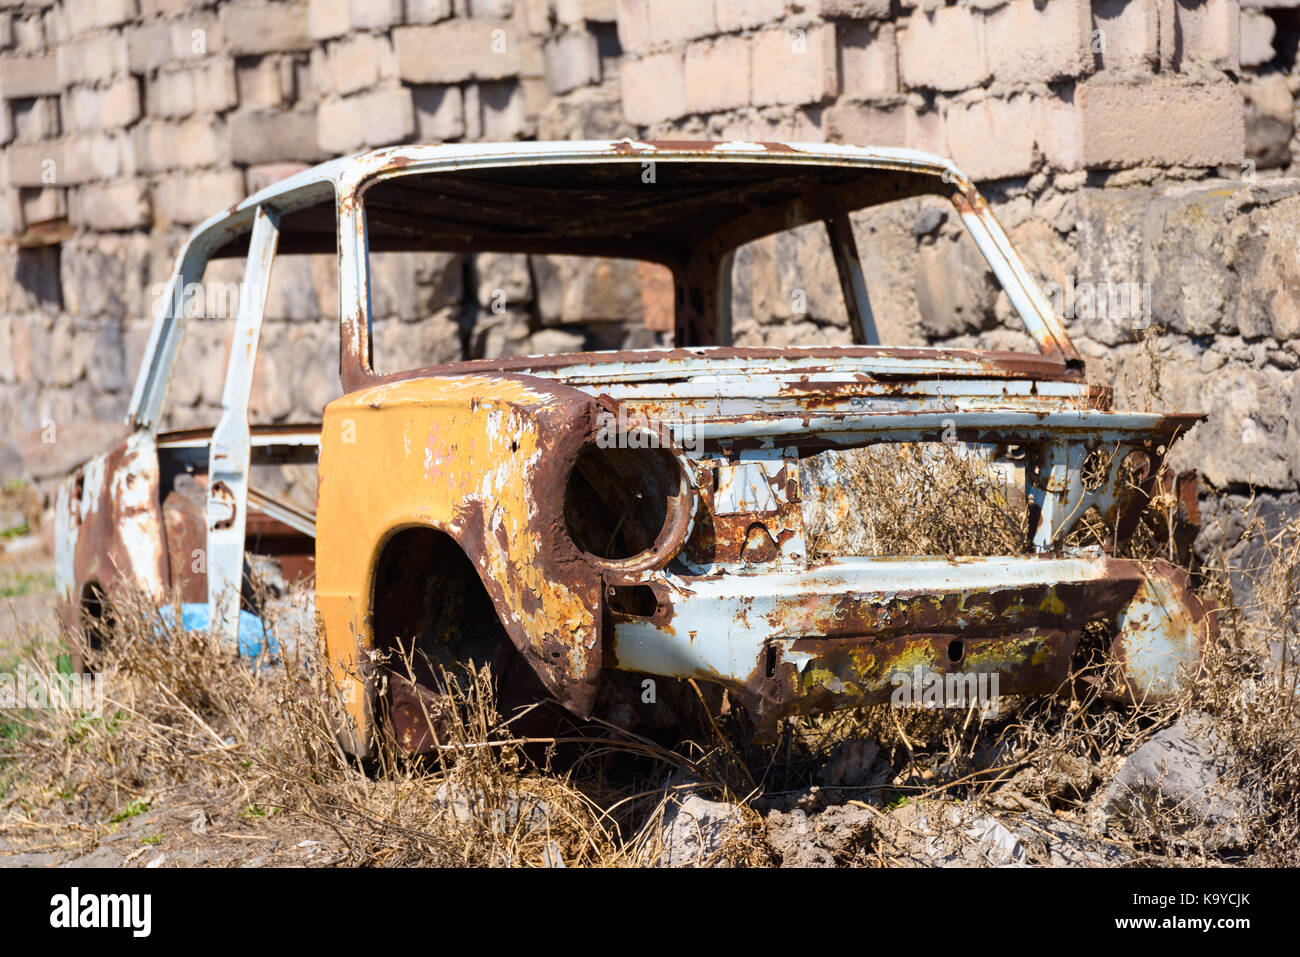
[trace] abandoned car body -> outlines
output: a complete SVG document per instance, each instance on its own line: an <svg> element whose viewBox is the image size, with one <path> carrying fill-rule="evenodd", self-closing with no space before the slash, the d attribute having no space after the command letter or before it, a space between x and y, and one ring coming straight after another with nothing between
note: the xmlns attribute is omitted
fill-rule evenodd
<svg viewBox="0 0 1300 957"><path fill-rule="evenodd" d="M239 628L245 551L267 548L315 579L316 611L335 676L351 693L352 748L363 752L382 716L411 750L426 748L430 667L415 667L411 681L373 666L372 649L414 651L430 663L514 651L556 701L581 718L595 710L603 672L690 678L721 684L766 729L783 715L887 701L898 674L996 673L1002 694L1049 692L1062 685L1085 624L1104 621L1118 676L1109 692L1125 699L1166 697L1196 664L1212 619L1175 566L1066 547L1066 535L1094 507L1117 543L1132 531L1171 443L1201 416L1113 411L1109 390L1090 385L1067 334L978 192L948 161L912 151L819 145L610 142L396 147L326 163L271 186L197 228L184 248L155 322L129 410L129 439L71 476L58 499L58 578L69 628L128 588L206 605L211 627L232 638ZM478 360L381 374L372 362L370 255L380 250L538 253L648 260L672 271L674 328L672 348ZM970 447L1021 449L1029 533L1022 553L1002 556L809 557L801 508L800 459L828 450L948 440ZM921 195L949 199L1040 354L881 346L848 214L884 202ZM326 405L320 425L249 427L248 397L271 262L291 252L337 253L342 396ZM852 346L735 348L727 272L739 246L783 230L824 223L853 334ZM208 259L246 255L245 288L262 292L240 298L218 423L211 431L159 432L160 412L187 320L175 291L201 278ZM249 488L250 463L318 462L315 515ZM189 567L194 549L207 549L205 570ZM626 441L601 441L614 420Z"/></svg>

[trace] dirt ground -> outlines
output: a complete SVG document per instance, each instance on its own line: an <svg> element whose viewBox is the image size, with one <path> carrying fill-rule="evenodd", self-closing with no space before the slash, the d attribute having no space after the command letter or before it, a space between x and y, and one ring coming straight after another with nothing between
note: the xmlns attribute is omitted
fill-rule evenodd
<svg viewBox="0 0 1300 957"><path fill-rule="evenodd" d="M49 810L18 826L0 819L0 868L43 867L194 867L328 866L341 860L343 844L327 826L286 820L284 816L241 802L239 793L211 794L190 786L156 794L121 794L122 811L102 821L86 821L85 810L70 803L62 814ZM46 544L33 536L11 551L0 552L0 666L6 668L40 648L59 646L53 583L54 563Z"/></svg>
<svg viewBox="0 0 1300 957"><path fill-rule="evenodd" d="M115 649L104 662L112 705L91 721L72 713L47 712L22 729L0 710L0 867L558 866L697 866L1082 866L1294 864L1300 851L1300 769L1294 680L1275 674L1229 625L1186 700L1142 713L1066 694L1008 703L992 718L861 709L790 724L776 744L758 746L733 717L697 721L673 741L610 733L588 742L597 758L573 774L536 769L518 746L499 747L501 720L485 684L458 688L449 732L458 757L439 768L395 762L365 771L337 751L336 714L329 713L309 662L260 671L199 632L159 632L155 608L115 631ZM0 552L0 673L32 660L56 661L63 650L54 614L53 559L38 541ZM1276 639L1292 647L1299 545L1289 537L1275 564L1261 647Z"/></svg>

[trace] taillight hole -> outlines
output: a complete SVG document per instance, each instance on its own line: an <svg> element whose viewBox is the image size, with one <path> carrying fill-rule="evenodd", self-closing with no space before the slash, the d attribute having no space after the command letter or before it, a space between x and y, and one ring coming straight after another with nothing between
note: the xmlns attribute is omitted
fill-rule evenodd
<svg viewBox="0 0 1300 957"><path fill-rule="evenodd" d="M960 640L952 640L947 647L947 654L949 662L955 664L961 662L964 657L964 643Z"/></svg>

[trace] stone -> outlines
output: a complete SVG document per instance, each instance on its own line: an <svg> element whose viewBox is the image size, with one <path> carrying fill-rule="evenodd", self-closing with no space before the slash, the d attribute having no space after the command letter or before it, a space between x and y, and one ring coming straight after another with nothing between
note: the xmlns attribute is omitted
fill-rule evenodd
<svg viewBox="0 0 1300 957"><path fill-rule="evenodd" d="M1276 24L1273 18L1254 10L1241 10L1239 62L1242 68L1260 67L1273 59L1275 54L1273 43L1276 33Z"/></svg>
<svg viewBox="0 0 1300 957"><path fill-rule="evenodd" d="M129 251L119 243L106 243L102 241L70 241L65 244L60 259L60 279L64 296L64 306L71 315L98 316L118 322L126 318L130 305L120 292L128 283L140 283L141 276L128 266Z"/></svg>
<svg viewBox="0 0 1300 957"><path fill-rule="evenodd" d="M1113 71L1157 68L1160 64L1160 39L1157 3L1130 2L1132 0L1092 0L1092 13L1095 31L1092 46L1099 57L1101 69Z"/></svg>
<svg viewBox="0 0 1300 957"><path fill-rule="evenodd" d="M720 32L727 33L763 26L780 19L785 12L786 0L716 0L715 9L717 25Z"/></svg>
<svg viewBox="0 0 1300 957"><path fill-rule="evenodd" d="M20 197L21 213L24 224L29 226L62 218L66 215L65 191L57 187L47 187L37 190L24 190Z"/></svg>
<svg viewBox="0 0 1300 957"><path fill-rule="evenodd" d="M320 103L317 112L317 144L324 153L331 155L340 155L359 150L365 143L364 116L361 109L362 97L345 98L327 98Z"/></svg>
<svg viewBox="0 0 1300 957"><path fill-rule="evenodd" d="M737 250L733 264L732 283L733 315L738 318L750 318L759 323L781 327L805 319L847 327L847 316L825 229L818 224L809 225L750 243ZM796 330L792 324L789 330L770 334L790 337L793 344L806 330Z"/></svg>
<svg viewBox="0 0 1300 957"><path fill-rule="evenodd" d="M617 92L606 87L583 87L562 98L547 98L543 109L537 117L539 139L618 139L635 135L636 130L625 118ZM529 107L527 80L525 81L526 108Z"/></svg>
<svg viewBox="0 0 1300 957"><path fill-rule="evenodd" d="M311 111L240 111L233 113L229 122L232 161L241 164L269 164L295 160L307 162L324 158L328 153L319 146L318 114ZM326 108L322 103L321 112Z"/></svg>
<svg viewBox="0 0 1300 957"><path fill-rule="evenodd" d="M463 99L460 87L453 85L421 85L411 87L412 96L419 139L424 142L437 142L461 138L465 131L465 123Z"/></svg>
<svg viewBox="0 0 1300 957"><path fill-rule="evenodd" d="M11 185L27 187L41 187L58 183L60 172L64 164L65 151L62 142L42 142L33 144L11 145L5 154L8 181Z"/></svg>
<svg viewBox="0 0 1300 957"><path fill-rule="evenodd" d="M1232 296L1228 312L1243 335L1254 337L1270 336L1279 342L1300 341L1300 302L1294 292L1298 268L1287 246L1297 240L1296 212L1300 207L1300 195L1283 195L1271 201L1262 186L1251 189L1239 213L1232 215L1225 245L1227 264L1239 279L1239 287ZM1294 191L1300 191L1300 180L1273 180L1273 188L1289 185Z"/></svg>
<svg viewBox="0 0 1300 957"><path fill-rule="evenodd" d="M684 793L671 790L665 799L665 808L658 835L662 850L659 859L660 867L685 867L708 866L723 848L729 837L737 833L745 821L739 807L728 802L708 800L692 789Z"/></svg>
<svg viewBox="0 0 1300 957"><path fill-rule="evenodd" d="M352 28L350 3L345 0L308 0L308 32L311 39L320 41L346 36Z"/></svg>
<svg viewBox="0 0 1300 957"><path fill-rule="evenodd" d="M838 33L841 92L848 96L858 98L880 97L897 93L899 89L898 66L898 52L893 24L848 23L840 25Z"/></svg>
<svg viewBox="0 0 1300 957"><path fill-rule="evenodd" d="M236 78L237 100L242 108L257 110L276 110L288 105L293 95L293 71L284 67L293 65L291 60L275 55L267 55L262 57L246 59L236 66Z"/></svg>
<svg viewBox="0 0 1300 957"><path fill-rule="evenodd" d="M1294 131L1294 106L1286 76L1279 73L1270 73L1242 83L1241 88L1244 95L1245 145L1246 158L1256 164L1257 168L1282 167L1289 165L1291 158L1290 144Z"/></svg>
<svg viewBox="0 0 1300 957"><path fill-rule="evenodd" d="M624 112L628 121L637 125L646 126L677 118L686 114L682 58L675 53L662 53L639 59L626 58L620 66Z"/></svg>
<svg viewBox="0 0 1300 957"><path fill-rule="evenodd" d="M153 193L156 214L177 223L188 225L198 223L215 213L238 203L245 195L244 177L238 169L213 170L167 176L160 180Z"/></svg>
<svg viewBox="0 0 1300 957"><path fill-rule="evenodd" d="M548 87L553 94L566 93L578 87L600 82L601 66L597 40L593 33L585 30L571 30L549 40L545 44L545 76Z"/></svg>
<svg viewBox="0 0 1300 957"><path fill-rule="evenodd" d="M972 180L982 181L1029 175L1038 166L1038 122L1040 114L1038 98L1025 93L1003 97L986 96L978 100L951 102L946 113L945 124L949 147L948 152L955 164ZM989 149L991 143L997 143L997 149Z"/></svg>
<svg viewBox="0 0 1300 957"><path fill-rule="evenodd" d="M458 361L463 357L460 331L451 310L447 310L415 323L387 320L378 323L377 344L378 362L376 367L388 371L402 371Z"/></svg>
<svg viewBox="0 0 1300 957"><path fill-rule="evenodd" d="M1295 373L1272 367L1254 368L1238 363L1227 364L1207 374L1201 369L1200 356L1191 349L1171 354L1159 368L1161 399L1171 407L1209 412L1209 419L1196 425L1171 450L1170 465L1176 469L1196 468L1205 481L1216 488L1234 485L1281 490L1295 487L1286 437Z"/></svg>
<svg viewBox="0 0 1300 957"><path fill-rule="evenodd" d="M58 100L54 97L40 97L35 99L16 101L11 104L9 109L12 125L13 137L20 143L32 143L57 137L61 132Z"/></svg>
<svg viewBox="0 0 1300 957"><path fill-rule="evenodd" d="M550 255L529 257L535 285L538 315L544 325L559 325L580 322L601 322L641 319L644 314L640 274L636 262L629 260Z"/></svg>
<svg viewBox="0 0 1300 957"><path fill-rule="evenodd" d="M763 31L754 37L751 55L751 102L757 106L816 103L837 95L839 88L838 63L835 27L829 23L809 28L781 29Z"/></svg>
<svg viewBox="0 0 1300 957"><path fill-rule="evenodd" d="M1202 0L1196 3L1178 1L1172 4L1175 22L1174 35L1176 39L1175 56L1179 70L1186 70L1190 63L1202 64L1214 69L1236 72L1239 68L1240 32L1241 15L1238 0Z"/></svg>
<svg viewBox="0 0 1300 957"><path fill-rule="evenodd" d="M503 312L479 311L470 336L468 358L495 358L521 356L528 353L530 327L527 315L515 310L507 310Z"/></svg>
<svg viewBox="0 0 1300 957"><path fill-rule="evenodd" d="M479 305L489 310L532 301L533 295L528 255L511 253L479 253L474 258L474 271L476 279L476 297Z"/></svg>
<svg viewBox="0 0 1300 957"><path fill-rule="evenodd" d="M916 9L907 19L900 21L898 39L900 78L905 87L951 91L959 91L983 84L990 76L983 16L962 6L943 6L929 14ZM943 56L935 56L937 50L945 51Z"/></svg>
<svg viewBox="0 0 1300 957"><path fill-rule="evenodd" d="M1262 820L1263 795L1248 790L1238 780L1240 758L1207 717L1196 713L1183 716L1176 724L1161 731L1127 757L1102 798L1101 812L1108 824L1124 824L1141 832L1148 828L1153 808L1170 814L1175 834L1198 830L1208 850L1221 850L1246 846L1254 836L1254 823Z"/></svg>
<svg viewBox="0 0 1300 957"><path fill-rule="evenodd" d="M234 61L231 57L211 57L204 60L193 72L194 110L199 113L214 113L223 112L237 106L238 100Z"/></svg>
<svg viewBox="0 0 1300 957"><path fill-rule="evenodd" d="M118 26L134 18L138 12L136 0L67 0L66 9L69 30L74 34L82 33L101 28Z"/></svg>
<svg viewBox="0 0 1300 957"><path fill-rule="evenodd" d="M405 141L415 133L415 119L413 102L410 90L404 87L378 89L357 97L364 143L368 147L384 146Z"/></svg>
<svg viewBox="0 0 1300 957"><path fill-rule="evenodd" d="M518 82L479 83L479 102L483 139L504 141L516 139L523 135L528 128L524 94Z"/></svg>
<svg viewBox="0 0 1300 957"><path fill-rule="evenodd" d="M510 16L514 9L514 0L465 0L461 7L462 12L467 12L469 16L477 18L502 19ZM363 2L363 0L353 0L353 2Z"/></svg>
<svg viewBox="0 0 1300 957"><path fill-rule="evenodd" d="M985 26L990 65L995 82L1011 84L1045 83L1082 76L1091 70L1093 61L1091 46L1092 12L1089 0L1054 0L1046 4L1033 0L1012 0L987 14Z"/></svg>
<svg viewBox="0 0 1300 957"><path fill-rule="evenodd" d="M332 45L331 52L334 71L334 88L338 93L345 95L366 89L376 84L379 78L380 40L369 34L357 34Z"/></svg>
<svg viewBox="0 0 1300 957"><path fill-rule="evenodd" d="M917 213L912 226L912 235L917 238L932 234L947 220L947 214L945 210L934 208L926 208Z"/></svg>
<svg viewBox="0 0 1300 957"><path fill-rule="evenodd" d="M220 7L220 24L226 41L226 52L236 57L307 49L313 44L309 31L309 12L307 3L302 0L272 3L252 1L248 2L227 3Z"/></svg>
<svg viewBox="0 0 1300 957"><path fill-rule="evenodd" d="M866 18L878 20L888 19L892 14L891 0L815 0L812 6L822 17L849 18Z"/></svg>
<svg viewBox="0 0 1300 957"><path fill-rule="evenodd" d="M405 82L415 84L444 83L462 83L468 80L488 80L503 79L519 75L521 64L519 44L513 39L509 22L486 20L454 20L429 26L403 26L393 31L400 78Z"/></svg>
<svg viewBox="0 0 1300 957"><path fill-rule="evenodd" d="M920 328L927 337L940 339L993 327L996 323L994 312L997 289L987 265L976 247L963 235L961 241L942 238L921 244L916 269L916 295Z"/></svg>
<svg viewBox="0 0 1300 957"><path fill-rule="evenodd" d="M473 83L462 86L463 95L465 126L465 140L483 140L482 113L482 108L479 84Z"/></svg>
<svg viewBox="0 0 1300 957"><path fill-rule="evenodd" d="M323 313L315 272L336 267L336 257L329 254L308 254L304 255L281 255L277 257L267 291L265 313L268 320L311 321L320 319Z"/></svg>
<svg viewBox="0 0 1300 957"><path fill-rule="evenodd" d="M1034 865L1056 867L1117 867L1133 862L1135 855L1125 847L1108 841L1091 829L1081 824L1067 820L1041 805L1030 802L1013 815L1008 815L1002 819L1005 825L1019 840L1026 851L1028 862Z"/></svg>
<svg viewBox="0 0 1300 957"><path fill-rule="evenodd" d="M1028 859L1025 844L1002 821L969 805L932 801L910 801L877 820L877 852L891 866L918 867L994 867L1023 866Z"/></svg>
<svg viewBox="0 0 1300 957"><path fill-rule="evenodd" d="M1240 164L1244 145L1242 96L1236 85L1226 80L1201 82L1149 77L1140 82L1095 76L1076 86L1074 99L1076 155L1061 163L1064 168L1114 168L1175 165L1208 167Z"/></svg>
<svg viewBox="0 0 1300 957"><path fill-rule="evenodd" d="M105 230L136 229L148 224L151 208L147 183L133 178L104 185L87 186L78 191L77 215L71 217L74 221L93 229Z"/></svg>
<svg viewBox="0 0 1300 957"><path fill-rule="evenodd" d="M651 0L619 0L617 22L618 38L625 53L638 58L647 51L651 44L650 34L649 15Z"/></svg>
<svg viewBox="0 0 1300 957"><path fill-rule="evenodd" d="M654 46L679 48L687 41L713 34L717 29L713 0L656 0L649 4L649 41Z"/></svg>
<svg viewBox="0 0 1300 957"><path fill-rule="evenodd" d="M129 65L132 73L145 75L171 62L174 58L171 39L171 25L165 21L155 21L129 28L125 31Z"/></svg>
<svg viewBox="0 0 1300 957"><path fill-rule="evenodd" d="M914 112L912 107L906 103L899 103L886 106L879 106L864 104L837 104L824 112L826 138L828 142L859 146L878 146L899 147L908 146L907 134L909 118Z"/></svg>
<svg viewBox="0 0 1300 957"><path fill-rule="evenodd" d="M36 57L7 57L0 60L0 92L8 100L32 97L58 95L63 91L64 82L60 75L59 60L54 53Z"/></svg>
<svg viewBox="0 0 1300 957"><path fill-rule="evenodd" d="M543 329L530 335L524 348L527 355L554 355L582 351L586 346L586 336L580 331L568 331L560 329Z"/></svg>
<svg viewBox="0 0 1300 957"><path fill-rule="evenodd" d="M371 255L372 287L372 308L377 318L394 318L409 322L419 321L460 302L463 292L463 256L447 253L398 252L380 252Z"/></svg>
<svg viewBox="0 0 1300 957"><path fill-rule="evenodd" d="M57 49L57 81L61 87L79 83L89 83L107 79L127 72L129 60L127 40L120 34L115 33L94 36L66 42ZM10 88L4 81L4 64L19 61L7 59L0 62L0 90L7 95Z"/></svg>
<svg viewBox="0 0 1300 957"><path fill-rule="evenodd" d="M141 117L141 107L138 84L131 78L122 78L104 89L98 99L98 111L97 124L101 127L111 129L129 126Z"/></svg>
<svg viewBox="0 0 1300 957"><path fill-rule="evenodd" d="M575 25L588 22L605 23L615 23L618 15L618 0L555 0L556 19L561 23L567 25Z"/></svg>
<svg viewBox="0 0 1300 957"><path fill-rule="evenodd" d="M353 28L360 30L389 30L393 25L402 23L403 13L403 0L351 0L350 16Z"/></svg>
<svg viewBox="0 0 1300 957"><path fill-rule="evenodd" d="M409 24L431 24L452 17L453 7L452 0L406 0L405 7L405 21Z"/></svg>
<svg viewBox="0 0 1300 957"><path fill-rule="evenodd" d="M714 41L691 42L685 52L683 87L685 108L688 113L708 113L744 107L750 103L750 79L751 71L750 44L746 39L735 37L721 37Z"/></svg>
<svg viewBox="0 0 1300 957"><path fill-rule="evenodd" d="M1234 279L1224 265L1227 192L1220 183L1219 189L1199 187L1187 189L1172 188L1153 198L1144 214L1143 229L1144 240L1143 279L1152 284L1155 317L1175 332L1191 335L1206 335L1217 331L1231 333L1238 330L1228 306Z"/></svg>
<svg viewBox="0 0 1300 957"><path fill-rule="evenodd" d="M76 136L66 141L64 173L66 183L78 184L99 180L110 180L133 173L133 153L132 140L123 134L98 132ZM210 132L207 137L215 139Z"/></svg>
<svg viewBox="0 0 1300 957"><path fill-rule="evenodd" d="M1078 257L1075 284L1115 284L1142 283L1148 279L1143 270L1147 236L1143 215L1152 198L1148 192L1085 189L1080 191L1076 200L1077 240ZM1105 316L1093 315L1075 330L1093 340L1111 346L1133 341L1139 330L1133 316L1110 316L1108 308ZM1062 306L1070 280L1068 276L1051 276L1062 288Z"/></svg>

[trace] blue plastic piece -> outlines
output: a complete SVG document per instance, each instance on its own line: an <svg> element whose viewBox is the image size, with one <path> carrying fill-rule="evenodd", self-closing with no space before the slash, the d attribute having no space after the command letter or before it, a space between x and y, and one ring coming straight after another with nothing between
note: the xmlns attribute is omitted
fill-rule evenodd
<svg viewBox="0 0 1300 957"><path fill-rule="evenodd" d="M264 642L270 655L279 655L280 649L274 635L267 632L261 620L255 615L242 609L239 614L238 637L238 653L243 657L256 658L261 655ZM210 624L209 608L206 603L183 603L181 607L181 627L188 631L200 631L208 629ZM159 608L163 621L170 625L174 620L174 608L168 605Z"/></svg>

